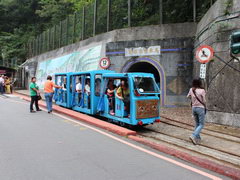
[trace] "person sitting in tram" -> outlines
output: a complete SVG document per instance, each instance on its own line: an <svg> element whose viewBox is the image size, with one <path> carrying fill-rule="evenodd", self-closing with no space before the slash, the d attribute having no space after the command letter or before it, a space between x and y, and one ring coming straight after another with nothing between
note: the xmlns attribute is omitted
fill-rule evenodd
<svg viewBox="0 0 240 180"><path fill-rule="evenodd" d="M62 89L65 90L66 90L67 86L66 80L67 82L66 77L64 77L63 82Z"/></svg>
<svg viewBox="0 0 240 180"><path fill-rule="evenodd" d="M116 90L116 85L114 85L114 82L111 78L108 83L107 89L106 92L109 102L110 108L110 113L111 115L115 115L115 95L114 91Z"/></svg>
<svg viewBox="0 0 240 180"><path fill-rule="evenodd" d="M80 102L82 91L81 76L78 80L78 83L76 85L76 91L78 94L78 102Z"/></svg>
<svg viewBox="0 0 240 180"><path fill-rule="evenodd" d="M121 80L121 83L117 90L116 95L116 97L122 100L123 100L125 108L125 109L129 115L130 111L130 100L129 93L130 95L129 86L127 80L123 79L125 80Z"/></svg>
<svg viewBox="0 0 240 180"><path fill-rule="evenodd" d="M84 89L85 92L88 96L88 108L90 108L90 92L91 94L90 85L90 79L86 79L86 83Z"/></svg>
<svg viewBox="0 0 240 180"><path fill-rule="evenodd" d="M101 83L101 79L100 78L96 78L95 81L95 94L96 96L100 96Z"/></svg>
<svg viewBox="0 0 240 180"><path fill-rule="evenodd" d="M90 95L90 91L91 93L90 88L90 79L86 79L85 89L84 87L85 92L89 97Z"/></svg>

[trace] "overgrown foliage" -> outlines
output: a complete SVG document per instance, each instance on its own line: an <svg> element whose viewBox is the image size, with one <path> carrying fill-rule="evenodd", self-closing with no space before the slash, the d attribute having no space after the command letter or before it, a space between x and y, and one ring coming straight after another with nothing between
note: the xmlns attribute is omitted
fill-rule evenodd
<svg viewBox="0 0 240 180"><path fill-rule="evenodd" d="M86 16L85 22L86 30L85 28L86 37L92 36L93 12L94 7L93 4L96 0L0 0L0 59L5 61L10 60L13 58L18 59L21 64L27 57L25 44L39 34L63 20L69 15L83 10L85 6ZM159 23L159 0L131 0L132 11L131 15L132 21L132 26L150 25ZM192 0L182 0L180 4L178 0L163 0L163 23L170 23L192 21L192 16L193 12L192 7ZM128 7L127 0L111 0L110 25L109 30L127 27L128 23ZM108 0L98 0L97 9L97 19L96 34L106 32L107 18ZM197 15L198 21L202 17L215 0L197 0ZM78 19L83 15L79 13Z"/></svg>

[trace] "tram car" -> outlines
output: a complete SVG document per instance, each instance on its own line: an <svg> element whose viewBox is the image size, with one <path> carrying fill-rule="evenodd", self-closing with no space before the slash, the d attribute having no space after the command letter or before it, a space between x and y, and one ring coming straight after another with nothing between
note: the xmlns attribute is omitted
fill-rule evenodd
<svg viewBox="0 0 240 180"><path fill-rule="evenodd" d="M149 73L115 73L114 71L106 70L97 70L95 71L68 73L63 73L55 74L55 83L64 88L60 89L55 89L54 97L56 104L80 112L93 115L99 115L108 119L109 121L119 123L121 126L128 125L134 126L139 125L145 125L160 121L159 111L160 105L159 95L160 91L155 81L153 74Z"/></svg>

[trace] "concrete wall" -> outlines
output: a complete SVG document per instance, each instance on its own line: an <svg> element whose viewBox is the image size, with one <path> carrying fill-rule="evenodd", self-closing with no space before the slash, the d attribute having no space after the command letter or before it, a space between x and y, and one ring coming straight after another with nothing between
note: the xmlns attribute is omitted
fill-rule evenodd
<svg viewBox="0 0 240 180"><path fill-rule="evenodd" d="M234 70L228 66L224 67L225 64L215 57L211 62L207 63L207 75L206 79L207 91L207 104L209 111L207 115L207 121L217 123L229 125L236 126L240 127L240 73ZM211 8L202 19L199 23L197 27L195 46L195 49L201 45L205 44L209 45L213 47L216 55L222 58L226 62L231 59L229 51L229 38L231 33L237 30L240 30L240 4L239 0L218 0ZM200 64L194 59L194 76L197 77L199 76L199 68ZM240 70L240 65L239 61L232 60L229 64L235 68ZM216 75L219 71L219 73L216 77Z"/></svg>
<svg viewBox="0 0 240 180"><path fill-rule="evenodd" d="M74 52L101 44L102 46L102 57L108 56L112 61L110 69L121 72L128 62L133 59L140 58L148 58L147 62L151 64L152 59L156 65L155 67L159 66L158 70L161 78L162 100L162 105L186 105L187 103L186 94L192 78L192 58L193 40L196 30L196 23L180 23L178 24L169 24L129 28L111 31L68 46L66 46L56 50L48 52L32 58L27 61L26 66L29 73L29 78L35 75L37 66L37 62L39 62L65 55ZM155 56L140 56L133 58L126 58L124 53L120 55L109 55L108 53L115 51L124 51L125 48L132 47L147 47L159 44L164 51L161 55ZM147 71L151 73L151 70Z"/></svg>
<svg viewBox="0 0 240 180"><path fill-rule="evenodd" d="M111 31L65 47L34 57L28 60L25 65L30 77L35 75L36 67L38 62L65 55L70 53L101 44L103 46L101 56L103 57L108 56L111 60L111 69L121 72L128 71L134 63L136 64L142 61L150 64L159 71L161 90L162 93L161 98L162 104L167 106L176 105L183 105L187 103L185 95L193 77L199 77L199 69L200 63L194 58L193 53L199 45L207 44L214 48L216 55L220 56L225 61L229 61L231 57L229 53L229 37L232 32L240 28L240 5L239 0L218 0L209 10L198 24L192 23L166 24L162 25L139 27L129 28ZM217 123L240 127L240 73L227 66L216 58L207 64L207 74L205 84L207 88L207 104L209 111L207 115L207 121ZM147 47L160 44L163 50L172 49L168 51L162 51L161 55L155 56L141 56L129 58L125 56L124 49L131 47ZM229 64L240 70L240 63L237 61L231 61ZM223 68L217 76L215 76L221 68ZM150 68L149 71L154 70Z"/></svg>
<svg viewBox="0 0 240 180"><path fill-rule="evenodd" d="M106 50L107 55L111 60L112 64L114 64L110 67L118 72L131 72L133 71L132 67L136 66L137 64L141 63L141 67L135 67L134 72L150 72L154 74L156 81L160 84L161 94L161 104L165 106L184 105L189 104L186 95L188 92L191 83L192 77L192 59L193 39L189 37L188 38L184 38L171 38L156 40L135 40L129 41L113 42L107 43ZM139 56L129 57L124 54L125 48L147 47L161 45L161 55L143 56ZM152 67L147 64L148 63L152 65ZM155 69L158 71L155 73Z"/></svg>

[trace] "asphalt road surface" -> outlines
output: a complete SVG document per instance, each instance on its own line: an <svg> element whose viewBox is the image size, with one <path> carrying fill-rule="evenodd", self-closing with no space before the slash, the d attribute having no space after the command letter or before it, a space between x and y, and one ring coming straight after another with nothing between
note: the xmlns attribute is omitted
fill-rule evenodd
<svg viewBox="0 0 240 180"><path fill-rule="evenodd" d="M209 171L192 165L156 151L132 141L128 140L127 138L118 136L71 119L58 114L49 114L45 111L34 113L29 113L29 103L13 96L8 97L0 96L0 180L136 180L148 180L187 179L191 180L206 179L226 179L226 177L221 176Z"/></svg>

